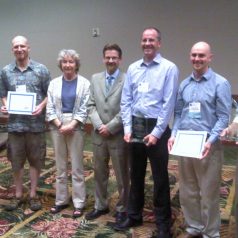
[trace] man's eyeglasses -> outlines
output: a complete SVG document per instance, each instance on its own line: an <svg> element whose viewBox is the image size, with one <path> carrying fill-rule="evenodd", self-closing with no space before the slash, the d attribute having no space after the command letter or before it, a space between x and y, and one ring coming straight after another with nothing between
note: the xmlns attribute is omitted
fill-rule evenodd
<svg viewBox="0 0 238 238"><path fill-rule="evenodd" d="M108 61L113 60L111 61L115 61L119 59L119 57L106 57L104 58Z"/></svg>

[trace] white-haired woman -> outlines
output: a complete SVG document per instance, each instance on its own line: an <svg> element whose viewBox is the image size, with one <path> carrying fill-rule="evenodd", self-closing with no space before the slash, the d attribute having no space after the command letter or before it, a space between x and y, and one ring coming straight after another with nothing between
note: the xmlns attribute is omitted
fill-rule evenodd
<svg viewBox="0 0 238 238"><path fill-rule="evenodd" d="M88 112L87 107L89 96L89 81L85 78L78 74L80 63L79 54L74 50L68 49L64 49L59 52L58 61L58 65L61 70L63 75L52 80L49 85L48 92L47 112L46 115L47 119L50 123L51 135L54 148L57 172L56 183L56 197L55 204L50 211L54 214L59 212L67 207L71 196L69 193L67 182L68 178L68 158L71 158L72 170L72 199L74 207L73 216L74 218L79 217L83 214L83 209L85 205L86 196L83 166L83 149L84 143L83 134L84 136L83 127L86 121Z"/></svg>

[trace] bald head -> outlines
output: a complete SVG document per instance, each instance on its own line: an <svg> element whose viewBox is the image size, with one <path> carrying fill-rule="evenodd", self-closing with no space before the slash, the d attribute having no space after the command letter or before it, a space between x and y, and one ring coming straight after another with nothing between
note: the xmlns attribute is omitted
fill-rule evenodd
<svg viewBox="0 0 238 238"><path fill-rule="evenodd" d="M201 42L203 41L199 42L198 42L193 45L191 49L191 51L195 50L196 49L201 49L199 50L203 49L202 50L207 52L207 53L211 54L211 48L209 44L205 42Z"/></svg>
<svg viewBox="0 0 238 238"><path fill-rule="evenodd" d="M13 45L18 42L22 42L21 43L23 42L24 44L29 45L28 42L27 38L23 36L15 36L12 40L12 45Z"/></svg>
<svg viewBox="0 0 238 238"><path fill-rule="evenodd" d="M194 75L198 78L199 78L204 74L205 74L208 69L209 69L209 65L211 61L212 57L211 48L209 44L201 41L202 42L198 42L193 45L190 52L190 60L192 64L194 72Z"/></svg>
<svg viewBox="0 0 238 238"><path fill-rule="evenodd" d="M17 36L12 39L12 51L16 59L16 61L17 65L23 67L23 68L28 64L30 48L28 42L27 38L23 36Z"/></svg>

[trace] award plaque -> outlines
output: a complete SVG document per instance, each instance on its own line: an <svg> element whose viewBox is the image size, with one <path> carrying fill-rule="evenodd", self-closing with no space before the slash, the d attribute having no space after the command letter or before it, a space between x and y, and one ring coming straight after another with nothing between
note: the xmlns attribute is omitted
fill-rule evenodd
<svg viewBox="0 0 238 238"><path fill-rule="evenodd" d="M132 119L132 142L144 143L143 139L148 133L147 120L145 118L137 117L133 116Z"/></svg>
<svg viewBox="0 0 238 238"><path fill-rule="evenodd" d="M230 120L230 124L228 128L229 128L229 133L220 137L220 140L223 145L225 145L238 146L238 105L234 98L232 102L232 111Z"/></svg>
<svg viewBox="0 0 238 238"><path fill-rule="evenodd" d="M220 140L223 145L225 145L238 146L238 104L234 98L232 101L232 110L231 114L230 123L228 128L226 131L226 133L221 136L220 135Z"/></svg>
<svg viewBox="0 0 238 238"><path fill-rule="evenodd" d="M157 122L157 118L148 118L132 116L132 142L144 143L144 137L152 132L154 128L155 127Z"/></svg>
<svg viewBox="0 0 238 238"><path fill-rule="evenodd" d="M223 145L225 145L238 146L238 137L234 136L222 136L224 137L220 137L220 140Z"/></svg>

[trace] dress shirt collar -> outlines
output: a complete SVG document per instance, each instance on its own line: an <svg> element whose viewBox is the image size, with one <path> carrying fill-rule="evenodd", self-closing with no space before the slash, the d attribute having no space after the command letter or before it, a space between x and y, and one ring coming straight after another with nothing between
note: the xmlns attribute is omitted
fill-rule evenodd
<svg viewBox="0 0 238 238"><path fill-rule="evenodd" d="M142 59L142 61L140 65L141 66L147 66L156 64L160 64L162 57L160 53L157 53L157 54L154 59L150 62L148 63L143 60L145 59Z"/></svg>
<svg viewBox="0 0 238 238"><path fill-rule="evenodd" d="M201 79L205 80L209 80L211 77L212 73L212 69L210 67L201 77L200 79L203 80ZM201 80L197 80L194 75L194 72L193 72L190 77L190 80L200 81Z"/></svg>
<svg viewBox="0 0 238 238"><path fill-rule="evenodd" d="M106 78L110 77L111 76L115 79L118 77L119 73L119 69L117 69L114 73L110 75L111 74L108 74L107 70L106 73Z"/></svg>
<svg viewBox="0 0 238 238"><path fill-rule="evenodd" d="M27 66L25 69L26 71L29 67L31 70L34 70L34 66L31 60L30 58ZM19 70L19 68L17 64L16 65L16 61L15 60L12 64L12 70L16 70L15 69Z"/></svg>

